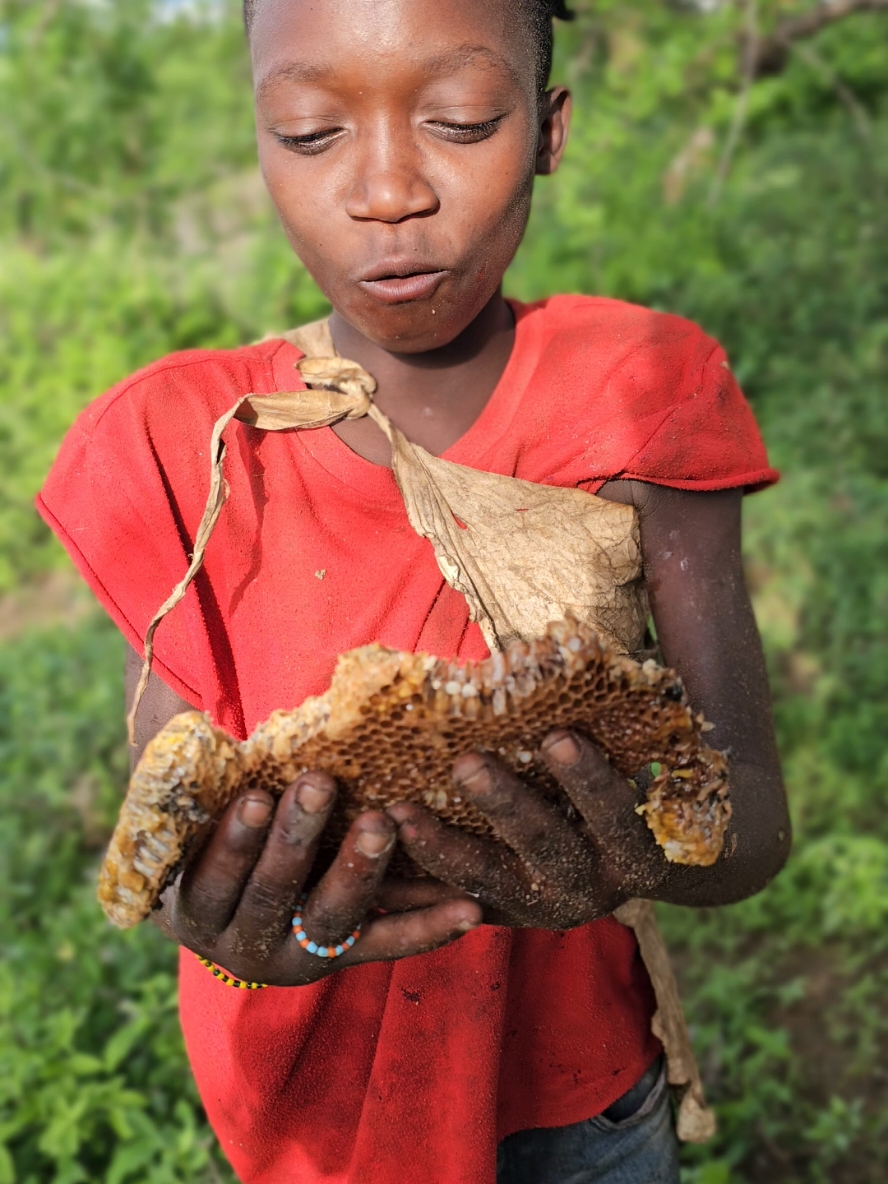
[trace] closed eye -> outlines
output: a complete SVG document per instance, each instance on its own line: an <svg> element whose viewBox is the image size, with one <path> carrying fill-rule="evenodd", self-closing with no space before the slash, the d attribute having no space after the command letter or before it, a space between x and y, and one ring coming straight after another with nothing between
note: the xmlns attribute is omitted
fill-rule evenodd
<svg viewBox="0 0 888 1184"><path fill-rule="evenodd" d="M476 143L493 136L504 116L500 115L492 119L476 123L462 123L439 121L433 121L428 125L442 138L459 143Z"/></svg>
<svg viewBox="0 0 888 1184"><path fill-rule="evenodd" d="M491 137L497 129L504 116L500 115L489 120L475 123L462 123L442 121L432 121L428 124L439 137L457 143L476 143ZM323 151L333 143L342 134L343 129L335 127L301 135L286 135L276 132L272 133L279 144L286 149L304 155L313 155Z"/></svg>
<svg viewBox="0 0 888 1184"><path fill-rule="evenodd" d="M279 144L286 149L304 155L314 155L329 147L342 132L342 128L332 128L297 136L290 136L275 132L272 133Z"/></svg>

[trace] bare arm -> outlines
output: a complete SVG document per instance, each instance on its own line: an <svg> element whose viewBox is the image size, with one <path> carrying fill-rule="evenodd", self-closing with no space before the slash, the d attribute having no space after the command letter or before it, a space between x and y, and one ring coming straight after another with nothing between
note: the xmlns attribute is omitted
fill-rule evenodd
<svg viewBox="0 0 888 1184"><path fill-rule="evenodd" d="M635 505L639 515L643 556L653 615L664 660L681 674L693 706L716 726L706 739L715 747L729 750L732 816L723 856L712 869L681 868L673 864L657 898L684 904L720 904L745 897L761 889L782 868L790 849L791 829L775 741L765 661L744 578L741 551L741 490L693 493L636 482L610 482L601 495Z"/></svg>
<svg viewBox="0 0 888 1184"><path fill-rule="evenodd" d="M150 739L177 715L195 709L193 705L182 698L152 672L139 708L135 723L135 743L130 750L130 769L134 769ZM142 658L128 645L125 668L125 689L127 712L131 707L142 668Z"/></svg>

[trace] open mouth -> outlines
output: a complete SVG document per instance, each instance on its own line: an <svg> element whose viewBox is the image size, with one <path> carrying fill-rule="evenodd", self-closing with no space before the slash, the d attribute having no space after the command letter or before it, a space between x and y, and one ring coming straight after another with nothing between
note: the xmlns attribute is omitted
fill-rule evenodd
<svg viewBox="0 0 888 1184"><path fill-rule="evenodd" d="M379 267L372 273L359 281L359 285L381 303L393 304L429 298L434 294L447 272L442 269L417 269L414 263L411 271L408 266L390 264Z"/></svg>

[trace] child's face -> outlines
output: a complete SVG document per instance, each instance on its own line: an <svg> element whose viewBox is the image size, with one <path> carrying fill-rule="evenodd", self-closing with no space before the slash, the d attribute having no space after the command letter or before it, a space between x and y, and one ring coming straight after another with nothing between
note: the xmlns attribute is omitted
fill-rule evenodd
<svg viewBox="0 0 888 1184"><path fill-rule="evenodd" d="M267 185L293 247L338 312L369 339L396 352L417 353L451 342L495 295L527 222L534 173L552 171L561 157L570 101L563 89L541 105L536 87L536 52L527 23L507 0L260 0L251 38L260 158Z"/></svg>

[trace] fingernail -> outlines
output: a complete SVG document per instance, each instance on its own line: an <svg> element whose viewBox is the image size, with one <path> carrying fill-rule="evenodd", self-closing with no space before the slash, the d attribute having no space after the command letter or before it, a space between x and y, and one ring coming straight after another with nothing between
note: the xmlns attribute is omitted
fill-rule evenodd
<svg viewBox="0 0 888 1184"><path fill-rule="evenodd" d="M272 810L267 800L258 798L246 797L240 806L239 815L240 821L249 828L256 829L263 827L267 822Z"/></svg>
<svg viewBox="0 0 888 1184"><path fill-rule="evenodd" d="M410 803L398 803L386 809L386 813L394 820L398 827L398 834L403 840L414 841L419 835L418 827L412 822L414 806Z"/></svg>
<svg viewBox="0 0 888 1184"><path fill-rule="evenodd" d="M394 842L394 835L387 829L379 829L375 826L371 828L361 830L356 840L356 846L359 851L366 856L373 858L377 857L386 851Z"/></svg>
<svg viewBox="0 0 888 1184"><path fill-rule="evenodd" d="M322 812L329 804L333 792L329 785L318 784L306 777L299 781L296 793L300 805L306 814L316 814Z"/></svg>
<svg viewBox="0 0 888 1184"><path fill-rule="evenodd" d="M485 759L480 753L470 753L458 759L454 767L454 780L463 788L474 794L482 795L488 793L491 788L491 775Z"/></svg>
<svg viewBox="0 0 888 1184"><path fill-rule="evenodd" d="M579 761L581 753L578 744L568 732L554 733L543 742L543 752L557 763L566 766L574 765Z"/></svg>
<svg viewBox="0 0 888 1184"><path fill-rule="evenodd" d="M481 923L477 920L463 919L456 928L463 932L467 932L476 928Z"/></svg>

